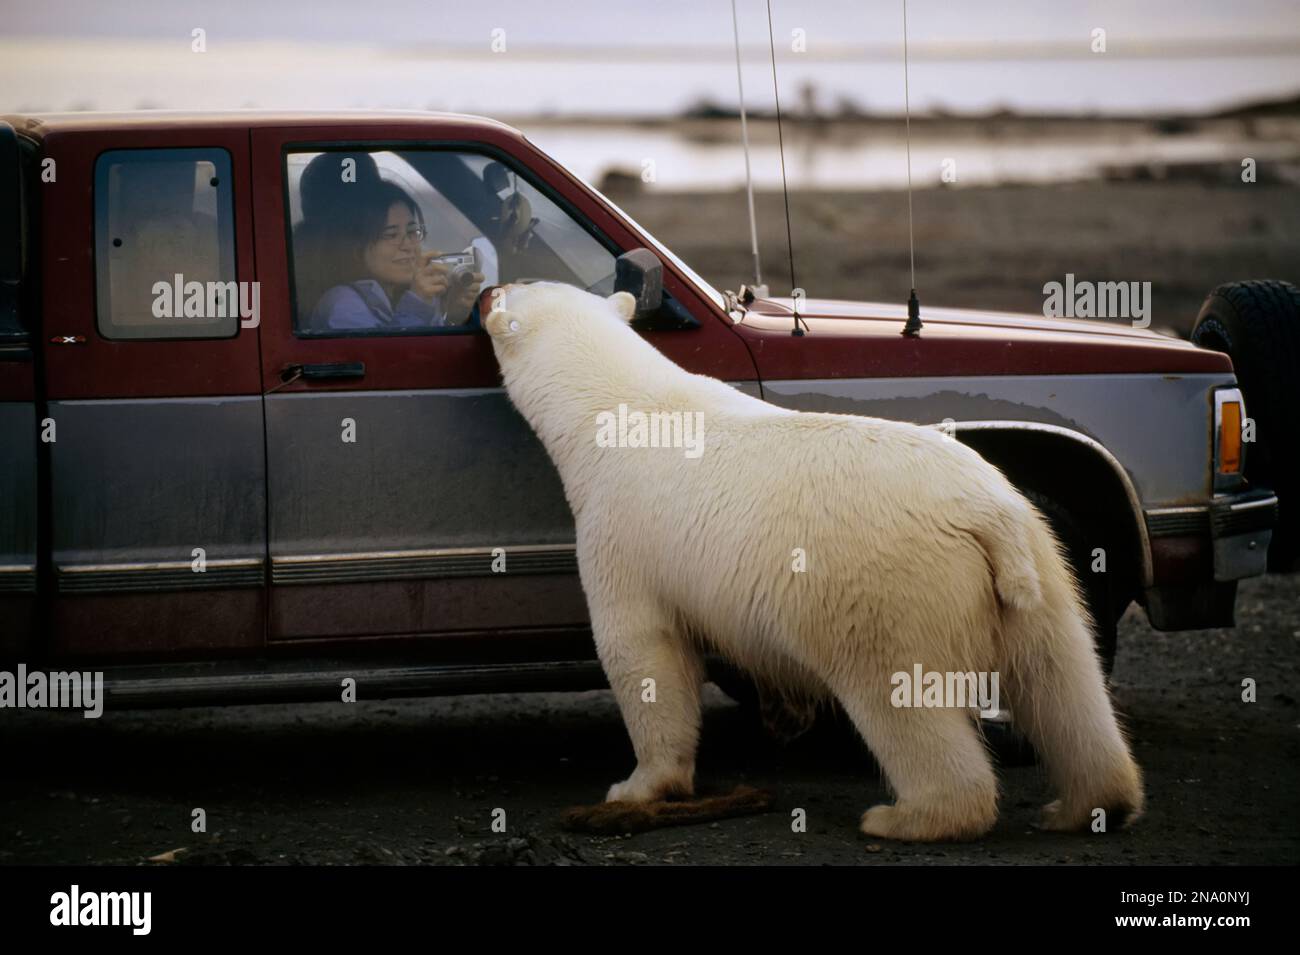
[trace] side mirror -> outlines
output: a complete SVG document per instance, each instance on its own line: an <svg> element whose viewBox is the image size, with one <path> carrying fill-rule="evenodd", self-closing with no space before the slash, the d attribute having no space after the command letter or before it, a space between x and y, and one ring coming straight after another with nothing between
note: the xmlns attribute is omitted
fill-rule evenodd
<svg viewBox="0 0 1300 955"><path fill-rule="evenodd" d="M663 301L663 267L657 256L647 248L639 248L620 255L616 260L614 291L625 291L636 297L636 316L641 317L658 313Z"/></svg>

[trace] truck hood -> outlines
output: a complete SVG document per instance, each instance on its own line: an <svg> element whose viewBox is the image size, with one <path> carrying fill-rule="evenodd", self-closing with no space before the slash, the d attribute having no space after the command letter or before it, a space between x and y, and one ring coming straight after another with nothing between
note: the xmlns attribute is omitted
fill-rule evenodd
<svg viewBox="0 0 1300 955"><path fill-rule="evenodd" d="M1232 372L1228 357L1162 334L1111 321L1044 317L1040 315L921 306L921 335L908 339L900 335L907 317L906 304L869 303L827 299L805 299L799 315L808 325L808 335L794 337L791 298L755 299L735 330L749 342L762 378L777 376L806 377L1010 374L1207 373ZM819 373L818 366L832 369Z"/></svg>

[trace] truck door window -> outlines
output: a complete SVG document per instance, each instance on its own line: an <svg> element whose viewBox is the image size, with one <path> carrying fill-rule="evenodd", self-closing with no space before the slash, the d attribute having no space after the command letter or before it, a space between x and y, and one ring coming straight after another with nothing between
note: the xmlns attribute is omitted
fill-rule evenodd
<svg viewBox="0 0 1300 955"><path fill-rule="evenodd" d="M107 339L229 338L238 333L240 298L236 277L230 155L222 149L141 149L108 151L98 157L95 169L95 247L98 330Z"/></svg>
<svg viewBox="0 0 1300 955"><path fill-rule="evenodd" d="M563 281L606 295L613 292L615 253L524 177L490 156L470 151L431 150L294 152L286 157L290 249L295 299L295 334L300 336L399 335L471 332L478 330L473 305L479 287L526 280Z"/></svg>

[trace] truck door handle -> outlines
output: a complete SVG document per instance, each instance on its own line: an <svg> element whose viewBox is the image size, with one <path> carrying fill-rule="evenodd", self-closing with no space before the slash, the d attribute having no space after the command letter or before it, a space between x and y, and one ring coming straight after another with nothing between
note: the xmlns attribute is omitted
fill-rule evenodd
<svg viewBox="0 0 1300 955"><path fill-rule="evenodd" d="M321 380L361 378L365 376L365 362L342 362L286 365L280 376L285 382L299 377L310 380Z"/></svg>

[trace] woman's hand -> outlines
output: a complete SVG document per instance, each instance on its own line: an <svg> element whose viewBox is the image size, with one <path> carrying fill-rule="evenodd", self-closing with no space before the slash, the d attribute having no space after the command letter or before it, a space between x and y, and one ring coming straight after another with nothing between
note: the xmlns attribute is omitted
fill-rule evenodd
<svg viewBox="0 0 1300 955"><path fill-rule="evenodd" d="M411 290L421 299L430 303L444 295L450 286L450 271L447 265L433 260L444 253L435 250L421 254L422 261L418 264L412 281Z"/></svg>
<svg viewBox="0 0 1300 955"><path fill-rule="evenodd" d="M481 291L485 276L476 272L468 275L453 291L451 300L447 304L446 311L448 315L459 316L463 314L467 319Z"/></svg>

